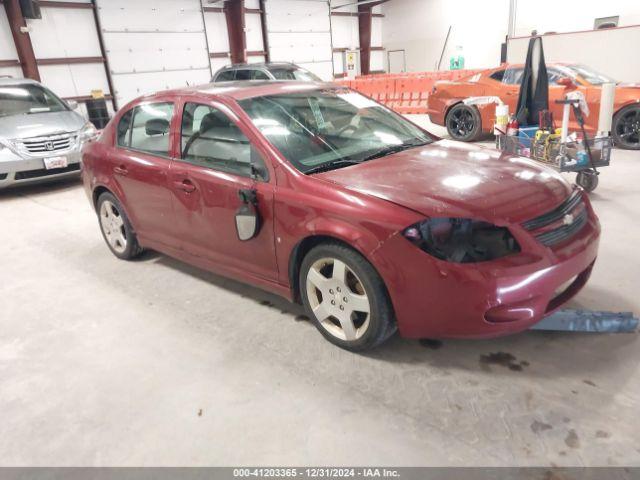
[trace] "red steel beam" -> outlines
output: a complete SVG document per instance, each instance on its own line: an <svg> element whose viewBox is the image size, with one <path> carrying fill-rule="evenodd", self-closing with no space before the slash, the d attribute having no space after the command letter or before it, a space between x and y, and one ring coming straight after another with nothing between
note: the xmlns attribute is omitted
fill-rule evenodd
<svg viewBox="0 0 640 480"><path fill-rule="evenodd" d="M246 63L247 59L245 25L244 10L244 0L227 0L224 5L224 9L228 32L231 61L233 64L242 63Z"/></svg>
<svg viewBox="0 0 640 480"><path fill-rule="evenodd" d="M367 3L366 5L358 5L358 12L359 37L360 45L360 70L361 75L368 75L370 71L371 41L372 17L372 7Z"/></svg>
<svg viewBox="0 0 640 480"><path fill-rule="evenodd" d="M12 59L10 60L0 60L0 67L15 67L20 66L20 64L19 60ZM2 0L0 0L1 3Z"/></svg>
<svg viewBox="0 0 640 480"><path fill-rule="evenodd" d="M23 33L21 30L22 26L26 28L26 22L23 16L18 0L4 0L4 4L8 20L21 67L25 77L40 81L40 77L33 48L30 37L28 32Z"/></svg>
<svg viewBox="0 0 640 480"><path fill-rule="evenodd" d="M37 3L39 3L40 7L61 8L78 9L95 9L94 5L91 3L84 3L65 1L57 1L41 0Z"/></svg>
<svg viewBox="0 0 640 480"><path fill-rule="evenodd" d="M36 61L38 65L58 65L75 64L98 63L104 63L105 59L102 57L63 57L61 58L55 58L37 59Z"/></svg>
<svg viewBox="0 0 640 480"><path fill-rule="evenodd" d="M268 36L267 25L265 0L259 0L259 5L261 13L261 25L263 44L263 48L265 52L265 61L270 63L270 54Z"/></svg>

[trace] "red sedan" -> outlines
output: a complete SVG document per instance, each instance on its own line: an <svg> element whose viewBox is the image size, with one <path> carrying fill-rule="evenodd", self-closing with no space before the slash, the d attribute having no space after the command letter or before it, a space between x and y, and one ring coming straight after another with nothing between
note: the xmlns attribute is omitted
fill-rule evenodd
<svg viewBox="0 0 640 480"><path fill-rule="evenodd" d="M304 304L310 318L327 339L341 347L357 351L379 345L397 330L405 337L489 337L518 332L539 321L580 290L589 277L597 254L600 226L586 195L554 172L523 158L513 157L479 146L438 139L386 108L348 89L323 83L250 82L167 91L137 99L120 110L98 139L84 148L83 181L108 247L120 259L131 259L148 247L195 265L252 284Z"/></svg>

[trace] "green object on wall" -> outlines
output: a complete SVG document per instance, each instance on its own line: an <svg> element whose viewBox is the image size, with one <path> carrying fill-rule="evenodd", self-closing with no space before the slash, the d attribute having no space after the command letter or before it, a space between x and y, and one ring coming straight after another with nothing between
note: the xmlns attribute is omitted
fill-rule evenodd
<svg viewBox="0 0 640 480"><path fill-rule="evenodd" d="M458 56L454 56L450 57L450 70L453 70L464 69L464 56L460 55L456 55Z"/></svg>

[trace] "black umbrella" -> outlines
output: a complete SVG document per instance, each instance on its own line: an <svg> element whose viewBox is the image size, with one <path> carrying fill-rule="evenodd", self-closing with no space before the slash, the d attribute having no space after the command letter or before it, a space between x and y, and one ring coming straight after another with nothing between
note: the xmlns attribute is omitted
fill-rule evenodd
<svg viewBox="0 0 640 480"><path fill-rule="evenodd" d="M524 69L521 82L516 110L516 118L520 125L534 125L538 124L539 112L543 110L548 110L548 79L541 37L533 37L530 40Z"/></svg>

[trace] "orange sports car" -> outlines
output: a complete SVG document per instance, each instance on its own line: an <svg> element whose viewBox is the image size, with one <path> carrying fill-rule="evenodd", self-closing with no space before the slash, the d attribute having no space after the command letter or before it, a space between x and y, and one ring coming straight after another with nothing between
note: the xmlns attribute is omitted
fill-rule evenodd
<svg viewBox="0 0 640 480"><path fill-rule="evenodd" d="M509 111L513 113L516 107L524 66L503 64L499 67L485 70L457 81L443 81L437 82L428 98L428 112L433 123L446 127L450 135L456 140L471 141L478 139L481 135L492 132L495 119L495 105L468 106L461 102L466 98L480 96L496 96L509 105ZM571 64L548 64L549 90L549 106L557 125L561 123L563 106L555 103L555 99L562 99L567 92L574 89L582 91L587 101L591 113L585 119L585 128L588 134L594 134L597 128L602 84L614 80L583 65ZM612 136L617 146L629 149L640 149L640 84L618 84L616 90L612 128ZM575 116L571 115L570 131L579 129Z"/></svg>

